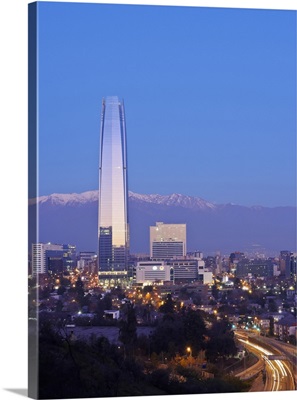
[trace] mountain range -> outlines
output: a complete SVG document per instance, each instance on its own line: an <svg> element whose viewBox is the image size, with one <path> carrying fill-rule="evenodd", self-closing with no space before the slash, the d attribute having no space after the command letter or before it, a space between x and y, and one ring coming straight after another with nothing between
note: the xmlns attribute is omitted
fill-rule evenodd
<svg viewBox="0 0 297 400"><path fill-rule="evenodd" d="M225 255L233 251L257 252L275 255L281 250L296 250L296 207L272 207L254 206L250 207L232 204L215 204L198 197L188 196L180 194L163 195L153 194L140 194L129 192L130 253L149 253L149 226L155 225L156 221L167 223L187 223L187 251L199 250L209 254L219 251ZM37 208L39 215L39 242L46 242L75 244L78 251L97 251L98 191L89 191L84 193L60 194L53 194L29 200L29 218L34 218ZM29 245L33 242L34 235L31 225L29 229Z"/></svg>

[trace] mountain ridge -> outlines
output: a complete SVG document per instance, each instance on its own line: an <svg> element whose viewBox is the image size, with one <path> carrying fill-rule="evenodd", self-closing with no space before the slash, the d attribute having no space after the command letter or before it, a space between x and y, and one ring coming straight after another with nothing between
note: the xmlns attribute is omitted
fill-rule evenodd
<svg viewBox="0 0 297 400"><path fill-rule="evenodd" d="M289 206L271 208L260 206L249 207L232 204L215 204L197 197L187 196L176 193L169 195L145 195L129 192L129 209L130 243L131 253L149 253L149 227L154 226L157 221L168 223L187 223L187 251L200 250L207 253L213 253L219 250L225 253L229 253L233 251L247 251L256 248L270 254L277 254L281 250L289 250L294 251L296 247L296 207ZM34 219L38 213L38 238L34 230L34 224L29 225L29 249L33 241L59 243L71 243L77 246L78 251L97 251L98 219L98 190L80 193L64 194L54 194L29 200L29 219Z"/></svg>
<svg viewBox="0 0 297 400"><path fill-rule="evenodd" d="M214 210L225 207L243 207L256 210L256 209L269 208L269 209L285 207L295 207L293 206L277 206L271 207L259 205L247 206L238 204L230 203L217 204L206 200L198 196L191 196L178 193L173 193L168 195L152 194L141 194L129 191L129 200L171 206L178 206L188 208L197 208ZM94 202L98 201L98 190L94 190L90 191L86 191L81 193L55 193L45 196L29 199L29 205L49 203L56 205L68 205L77 203L84 204L88 202Z"/></svg>

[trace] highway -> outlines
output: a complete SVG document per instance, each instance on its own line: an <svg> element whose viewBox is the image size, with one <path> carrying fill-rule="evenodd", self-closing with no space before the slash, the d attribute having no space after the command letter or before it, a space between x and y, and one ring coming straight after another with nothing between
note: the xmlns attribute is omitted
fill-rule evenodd
<svg viewBox="0 0 297 400"><path fill-rule="evenodd" d="M259 361L251 367L237 375L242 379L249 379L256 376L260 372L264 375L265 380L264 391L276 391L295 390L294 372L290 363L287 357L283 352L281 353L272 349L271 345L266 343L262 340L260 342L253 337L249 337L248 333L235 332L238 341L243 344L245 348L256 355L259 359Z"/></svg>
<svg viewBox="0 0 297 400"><path fill-rule="evenodd" d="M264 337L264 338L260 337L259 340L262 343L268 343L271 347L275 348L275 350L281 354L285 355L288 360L290 363L291 369L294 373L295 381L295 386L297 382L297 347L287 343L270 338L268 338Z"/></svg>

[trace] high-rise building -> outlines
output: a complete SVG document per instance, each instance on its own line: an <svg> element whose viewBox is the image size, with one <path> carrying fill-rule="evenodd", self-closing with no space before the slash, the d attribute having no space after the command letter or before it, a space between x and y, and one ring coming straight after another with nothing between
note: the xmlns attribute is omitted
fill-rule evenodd
<svg viewBox="0 0 297 400"><path fill-rule="evenodd" d="M35 277L37 274L56 273L72 270L74 268L76 260L76 245L65 244L39 243L33 243L32 246L32 273Z"/></svg>
<svg viewBox="0 0 297 400"><path fill-rule="evenodd" d="M296 283L297 267L297 253L291 253L290 258L290 262L289 273L286 274L286 277L290 279L293 279Z"/></svg>
<svg viewBox="0 0 297 400"><path fill-rule="evenodd" d="M286 250L282 250L281 252L280 250L279 263L280 271L281 275L286 277L287 278L291 277L290 276L290 258L292 253L290 251Z"/></svg>
<svg viewBox="0 0 297 400"><path fill-rule="evenodd" d="M102 106L100 140L99 171L99 198L98 221L98 266L101 271L123 270L127 268L129 249L128 199L127 176L127 166L126 133L124 104L115 95L102 100Z"/></svg>
<svg viewBox="0 0 297 400"><path fill-rule="evenodd" d="M259 277L272 277L273 275L274 270L273 263L269 260L264 260L260 259L250 260L244 259L240 261L239 261L237 265L236 273L236 277L241 278L248 277L250 274L250 276Z"/></svg>
<svg viewBox="0 0 297 400"><path fill-rule="evenodd" d="M35 276L39 274L46 274L48 271L48 253L54 251L63 251L63 245L54 244L48 243L36 243L32 244L32 272L33 276Z"/></svg>
<svg viewBox="0 0 297 400"><path fill-rule="evenodd" d="M156 259L163 260L175 258L186 257L186 224L165 224L162 222L157 222L155 226L150 226L150 257Z"/></svg>
<svg viewBox="0 0 297 400"><path fill-rule="evenodd" d="M63 244L63 269L68 271L73 270L76 265L76 245L67 244Z"/></svg>

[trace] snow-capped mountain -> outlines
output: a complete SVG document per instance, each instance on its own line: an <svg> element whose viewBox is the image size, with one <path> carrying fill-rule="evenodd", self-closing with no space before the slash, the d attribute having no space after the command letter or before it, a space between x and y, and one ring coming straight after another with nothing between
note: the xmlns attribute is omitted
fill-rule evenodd
<svg viewBox="0 0 297 400"><path fill-rule="evenodd" d="M202 209L208 209L213 210L217 208L217 206L199 197L188 196L180 194L161 195L157 194L139 194L129 191L129 202L142 202L170 206L176 206L193 209L197 208ZM42 196L38 198L29 199L29 205L38 204L67 205L84 204L98 201L98 191L94 190L81 193L61 194L56 193L46 196Z"/></svg>
<svg viewBox="0 0 297 400"><path fill-rule="evenodd" d="M161 195L155 194L146 195L144 194L138 194L133 192L129 192L129 196L130 200L134 201L138 201L157 204L160 204L168 206L176 206L188 208L212 209L216 209L216 206L212 203L208 202L204 200L199 197L188 196L180 194Z"/></svg>
<svg viewBox="0 0 297 400"><path fill-rule="evenodd" d="M255 244L275 254L281 250L287 250L295 251L296 243L296 207L277 207L273 208L257 206L249 207L232 204L225 204L217 205L200 198L178 194L163 195L155 194L139 194L129 191L129 216L131 253L138 253L149 252L149 226L153 226L158 221L166 223L187 223L187 247L188 251L200 250L206 252L214 252L218 250L225 252L231 252L237 250L246 251L247 248L252 248ZM65 243L76 244L78 251L88 250L97 251L98 199L98 190L81 193L63 194L53 194L29 200L29 218L33 219L36 214L36 207L38 203L39 221L39 242ZM32 225L29 234L29 245L35 236Z"/></svg>
<svg viewBox="0 0 297 400"><path fill-rule="evenodd" d="M98 201L98 191L86 191L88 192L65 194L55 193L47 196L43 196L36 198L29 199L29 205L49 203L53 205L61 205L80 204L84 204L89 202Z"/></svg>

